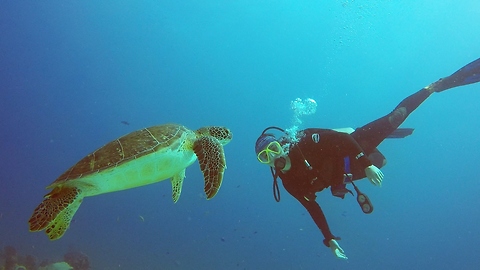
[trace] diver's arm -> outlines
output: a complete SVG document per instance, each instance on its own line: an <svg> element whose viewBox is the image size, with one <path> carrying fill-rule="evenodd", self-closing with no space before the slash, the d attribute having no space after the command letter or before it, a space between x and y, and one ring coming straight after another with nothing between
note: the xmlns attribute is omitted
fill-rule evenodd
<svg viewBox="0 0 480 270"><path fill-rule="evenodd" d="M332 130L326 130L318 132L320 133L320 142L317 144L313 143L311 147L317 147L322 151L326 152L325 154L338 156L342 158L348 156L352 157L358 160L359 164L365 169L372 164L363 151L361 147L356 141L350 134L344 132L340 132Z"/></svg>
<svg viewBox="0 0 480 270"><path fill-rule="evenodd" d="M315 196L316 195L312 194L311 198L307 198L307 196L294 196L306 209L317 226L321 231L324 237L323 243L328 247L328 244L331 239L337 239L331 232L324 214L323 211L319 205L315 200Z"/></svg>
<svg viewBox="0 0 480 270"><path fill-rule="evenodd" d="M381 186L384 176L381 170L374 165L372 163L367 157L364 153L363 150L353 137L351 135L344 133L340 133L342 138L344 142L345 149L355 156L355 158L364 170L367 177L372 184L376 186Z"/></svg>
<svg viewBox="0 0 480 270"><path fill-rule="evenodd" d="M329 227L325 216L322 209L316 201L316 197L315 192L307 190L301 187L301 182L295 177L284 175L281 176L283 186L287 192L301 203L308 212L315 223L322 233L325 239L324 244L328 247L328 243L331 239L335 239L335 236L331 232Z"/></svg>
<svg viewBox="0 0 480 270"><path fill-rule="evenodd" d="M349 153L351 153L347 155L351 156L353 155L360 165L364 170L367 177L372 184L376 186L381 186L384 176L381 170L374 165L372 163L367 157L364 153L363 150L353 137L351 135L344 133L339 133L339 137L342 137L342 139L345 150Z"/></svg>
<svg viewBox="0 0 480 270"><path fill-rule="evenodd" d="M300 198L296 197L300 202L307 210L319 229L320 229L325 238L323 241L324 245L330 248L335 256L340 259L348 259L344 251L337 242L341 238L333 236L330 230L324 214L322 209L314 199L309 199L306 197Z"/></svg>

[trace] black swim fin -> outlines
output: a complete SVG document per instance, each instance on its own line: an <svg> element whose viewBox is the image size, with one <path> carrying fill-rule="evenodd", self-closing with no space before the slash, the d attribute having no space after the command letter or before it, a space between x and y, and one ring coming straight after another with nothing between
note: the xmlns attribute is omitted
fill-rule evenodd
<svg viewBox="0 0 480 270"><path fill-rule="evenodd" d="M404 138L412 134L414 130L413 128L397 128L397 129L393 131L390 135L387 136L387 138Z"/></svg>
<svg viewBox="0 0 480 270"><path fill-rule="evenodd" d="M480 58L463 67L451 75L447 77L441 79L433 83L426 87L428 89L433 89L434 92L441 92L445 90L464 85L472 84L480 81Z"/></svg>

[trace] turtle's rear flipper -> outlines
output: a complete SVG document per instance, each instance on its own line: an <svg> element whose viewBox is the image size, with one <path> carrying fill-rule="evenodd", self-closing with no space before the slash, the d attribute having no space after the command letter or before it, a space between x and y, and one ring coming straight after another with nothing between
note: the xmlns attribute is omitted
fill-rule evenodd
<svg viewBox="0 0 480 270"><path fill-rule="evenodd" d="M201 172L202 170L204 176L205 184L204 188L207 199L213 198L217 193L221 185L223 180L223 176L226 165L223 147L219 140L213 137L205 136L197 139L194 143L193 149L198 159L200 166Z"/></svg>
<svg viewBox="0 0 480 270"><path fill-rule="evenodd" d="M55 240L61 237L65 232L67 230L74 215L78 209L83 199L80 189L73 187L57 187L45 196L43 202L37 207L29 220L29 228L31 232L41 231L45 229L45 232L51 240Z"/></svg>
<svg viewBox="0 0 480 270"><path fill-rule="evenodd" d="M182 191L183 181L185 177L185 169L183 169L183 170L176 174L171 178L172 190L172 198L174 203L176 203L178 200Z"/></svg>

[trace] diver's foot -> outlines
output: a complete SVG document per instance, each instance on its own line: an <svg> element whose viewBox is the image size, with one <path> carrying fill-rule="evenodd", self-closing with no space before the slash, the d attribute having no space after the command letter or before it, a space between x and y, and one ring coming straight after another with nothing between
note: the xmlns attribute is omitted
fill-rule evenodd
<svg viewBox="0 0 480 270"><path fill-rule="evenodd" d="M451 88L450 86L451 82L449 81L449 77L445 78L442 78L435 82L425 87L425 89L431 93L435 93L434 92L438 93Z"/></svg>

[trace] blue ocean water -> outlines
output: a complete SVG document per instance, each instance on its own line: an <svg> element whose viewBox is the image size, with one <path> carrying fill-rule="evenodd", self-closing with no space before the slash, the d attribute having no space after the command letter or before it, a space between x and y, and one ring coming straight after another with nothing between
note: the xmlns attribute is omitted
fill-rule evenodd
<svg viewBox="0 0 480 270"><path fill-rule="evenodd" d="M294 121L290 102L298 98L313 98L318 104L317 113L303 117L302 127L357 127L388 113L405 97L479 57L480 53L480 1L372 1L362 0L305 1L0 1L0 248L13 245L20 255L31 254L39 260L62 261L66 251L75 250L88 255L92 269L478 269L480 244L478 196L480 185L477 174L480 140L479 109L480 85L472 85L432 95L402 126L416 128L413 136L399 140L387 140L379 147L390 163L382 170L386 177L380 189L363 180L358 185L372 200L376 210L370 215L363 215L352 196L343 200L332 197L328 191L319 193L317 200L324 210L333 233L343 238L340 242L350 260L340 262L322 243L323 237L302 206L281 187L281 203L273 201L271 172L256 160L253 143L264 128L273 124L288 129ZM81 158L115 138L141 128L171 122L180 123L192 129L208 125L225 125L234 132L234 140L225 147L228 166L222 187L215 198L205 201L202 176L197 163L188 168L180 200L173 205L170 184L165 182L130 190L86 198L65 235L57 241L50 241L44 233L29 233L27 221L46 193L45 187Z"/></svg>

